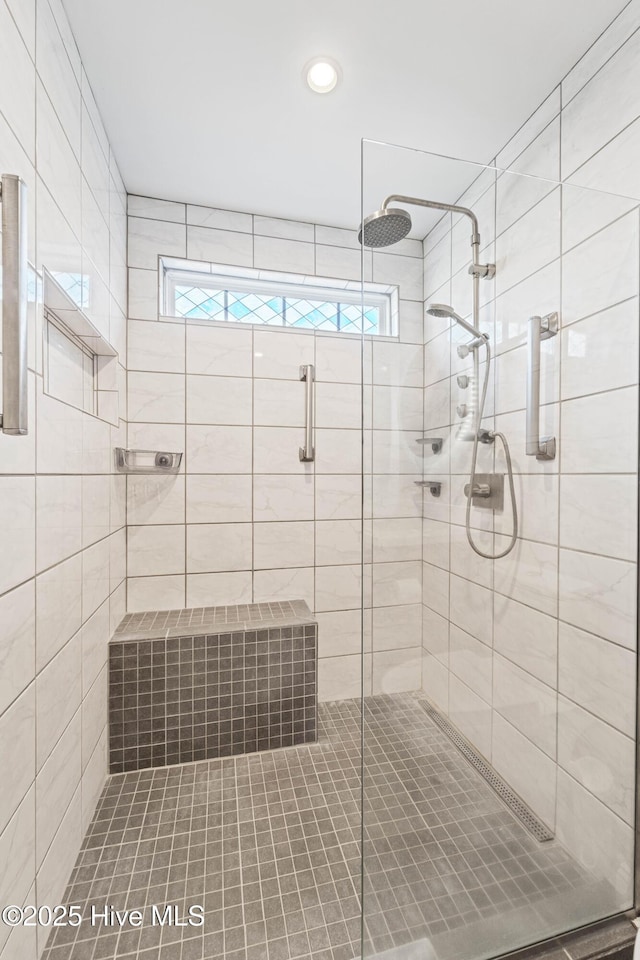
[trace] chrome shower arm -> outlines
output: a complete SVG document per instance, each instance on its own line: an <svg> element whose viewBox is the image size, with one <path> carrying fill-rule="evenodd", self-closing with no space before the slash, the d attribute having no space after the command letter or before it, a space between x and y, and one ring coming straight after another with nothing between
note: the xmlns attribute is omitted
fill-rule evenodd
<svg viewBox="0 0 640 960"><path fill-rule="evenodd" d="M471 242L473 253L473 260L476 265L479 261L479 255L480 237L478 220L473 211L468 208L459 205L433 201L403 195L393 194L384 199L381 209L385 210L390 203L396 202L405 203L432 209L441 210L445 212L458 213L468 217L471 221L472 225L472 233Z"/></svg>

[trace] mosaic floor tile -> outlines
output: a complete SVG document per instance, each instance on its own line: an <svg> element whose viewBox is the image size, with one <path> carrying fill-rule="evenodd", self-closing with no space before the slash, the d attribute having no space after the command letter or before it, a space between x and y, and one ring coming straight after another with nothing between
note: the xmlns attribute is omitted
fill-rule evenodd
<svg viewBox="0 0 640 960"><path fill-rule="evenodd" d="M354 960L361 955L361 725L359 700L320 705L320 742L286 749L114 775L105 786L63 901L79 905L87 919L93 906L143 910L146 922L141 929L82 926L54 930L45 954L46 960L327 960ZM594 885L556 841L537 843L423 709L416 693L374 697L366 701L365 762L365 957L423 940L436 957L473 957L482 954L484 929L491 954L492 925L521 911L548 925L547 904L589 891ZM204 906L204 927L153 925L150 920L152 905L175 904L183 918L192 904ZM520 929L523 944L531 931Z"/></svg>

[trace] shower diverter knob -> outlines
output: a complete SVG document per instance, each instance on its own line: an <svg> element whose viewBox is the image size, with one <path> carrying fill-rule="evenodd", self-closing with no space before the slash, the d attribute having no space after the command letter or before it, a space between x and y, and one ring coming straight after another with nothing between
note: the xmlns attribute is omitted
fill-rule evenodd
<svg viewBox="0 0 640 960"><path fill-rule="evenodd" d="M491 497L491 483L479 482L474 483L472 497L479 497L485 499ZM468 482L464 487L464 493L466 497L469 497L470 485Z"/></svg>

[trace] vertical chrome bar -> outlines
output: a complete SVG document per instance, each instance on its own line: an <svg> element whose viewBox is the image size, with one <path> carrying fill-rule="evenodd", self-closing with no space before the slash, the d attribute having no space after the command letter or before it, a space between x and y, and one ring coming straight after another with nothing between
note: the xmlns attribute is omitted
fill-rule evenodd
<svg viewBox="0 0 640 960"><path fill-rule="evenodd" d="M528 347L526 393L526 456L537 456L539 449L539 419L540 397L540 346L541 316L534 316L529 318L528 325Z"/></svg>
<svg viewBox="0 0 640 960"><path fill-rule="evenodd" d="M529 317L528 330L528 350L526 396L526 455L534 456L541 461L556 459L556 442L555 437L540 438L540 398L541 340L551 338L558 333L558 313L553 313L544 317L536 316Z"/></svg>
<svg viewBox="0 0 640 960"><path fill-rule="evenodd" d="M27 367L27 266L26 185L17 175L2 175L0 197L2 208L2 347L3 403L1 421L3 434L24 435L28 433L27 405L28 392Z"/></svg>
<svg viewBox="0 0 640 960"><path fill-rule="evenodd" d="M314 439L314 366L310 364L300 366L300 380L306 382L305 399L305 437L304 446L299 448L299 459L303 462L311 462L315 460Z"/></svg>

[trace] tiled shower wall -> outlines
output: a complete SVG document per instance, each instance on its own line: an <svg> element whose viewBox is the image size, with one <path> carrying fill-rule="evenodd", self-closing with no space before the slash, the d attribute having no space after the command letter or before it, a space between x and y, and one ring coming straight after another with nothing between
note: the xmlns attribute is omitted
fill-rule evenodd
<svg viewBox="0 0 640 960"><path fill-rule="evenodd" d="M126 432L43 394L42 306L39 293L30 306L29 353L29 436L0 436L0 769L0 903L56 904L61 896L106 776L106 669L109 632L125 611L125 479L112 476L111 450ZM0 171L21 175L28 183L29 261L39 274L44 266L54 274L83 275L90 296L83 309L125 362L126 196L60 0L0 0ZM49 930L15 929L0 925L1 960L36 957Z"/></svg>
<svg viewBox="0 0 640 960"><path fill-rule="evenodd" d="M465 540L463 491L472 445L458 438L457 404L470 400L455 378L469 368L454 349L466 337L427 317L425 343L425 430L449 438L442 455L432 460L450 496L437 502L424 493L424 688L584 865L616 885L622 908L631 903L635 765L638 334L638 202L586 191L582 186L640 198L640 3L633 1L497 157L496 166L565 185L484 172L461 202L471 204L479 217L486 258L498 264L494 282L482 281L483 323L495 354L485 425L505 432L513 454L522 538L513 554L494 562L475 557ZM425 241L425 300L450 302L463 315L469 314L468 222L444 219ZM562 328L558 336L543 343L541 433L558 437L558 458L548 463L524 456L527 319L559 309ZM511 520L508 502L493 528L490 515L474 509L475 537L483 548L506 546ZM494 448L481 448L480 469L506 471L499 441Z"/></svg>
<svg viewBox="0 0 640 960"><path fill-rule="evenodd" d="M159 200L129 196L129 447L185 451L180 475L128 477L128 609L137 610L298 598L305 599L319 620L319 697L331 700L361 695L362 366L360 337L158 318L158 255L342 279L361 279L361 250L353 231ZM400 338L366 342L364 364L365 430L366 690L390 692L419 686L421 635L421 494L413 482L422 474L417 439L422 432L422 243L407 240L392 253L365 253L365 279L400 286ZM303 440L304 384L299 381L300 364L316 364L316 463L300 463L297 451Z"/></svg>

